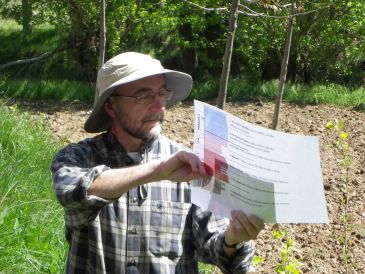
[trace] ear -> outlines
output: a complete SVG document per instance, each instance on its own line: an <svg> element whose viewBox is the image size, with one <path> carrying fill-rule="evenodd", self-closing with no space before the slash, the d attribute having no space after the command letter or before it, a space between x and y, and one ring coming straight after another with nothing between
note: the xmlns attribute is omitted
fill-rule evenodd
<svg viewBox="0 0 365 274"><path fill-rule="evenodd" d="M116 116L116 114L113 103L110 99L109 97L105 102L103 107L105 112L106 113L107 113L110 118L115 118Z"/></svg>

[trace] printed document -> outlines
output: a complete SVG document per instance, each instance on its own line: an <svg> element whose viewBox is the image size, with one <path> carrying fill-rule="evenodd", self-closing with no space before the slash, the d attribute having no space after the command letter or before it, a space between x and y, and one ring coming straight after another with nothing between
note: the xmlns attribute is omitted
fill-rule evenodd
<svg viewBox="0 0 365 274"><path fill-rule="evenodd" d="M328 223L328 217L324 192L319 150L319 138L315 136L308 136L294 135L257 126L203 102L195 101L194 145L193 150L204 163L208 172L212 176L210 180L195 182L192 194L192 202L203 208L210 210L219 216L229 218L232 209L238 209L247 214L253 214L259 217L267 223Z"/></svg>

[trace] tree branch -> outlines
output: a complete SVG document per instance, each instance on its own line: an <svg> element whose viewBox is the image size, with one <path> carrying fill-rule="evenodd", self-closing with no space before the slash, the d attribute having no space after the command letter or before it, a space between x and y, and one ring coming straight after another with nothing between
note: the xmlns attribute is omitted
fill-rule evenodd
<svg viewBox="0 0 365 274"><path fill-rule="evenodd" d="M291 17L296 17L305 15L317 12L321 10L329 8L331 6L326 6L318 9L306 12L298 13L290 15L278 16L272 15L268 15L261 13L259 13L242 4L239 4L239 7L243 8L249 11L249 12L244 11L239 9L238 13L244 15L254 17L277 18L275 19L287 19ZM228 8L208 8L194 3L187 0L181 0L184 2L188 4L203 10L206 11L221 11L228 12ZM281 6L286 8L286 5Z"/></svg>
<svg viewBox="0 0 365 274"><path fill-rule="evenodd" d="M318 9L306 12L292 14L290 15L277 16L273 15L268 15L261 13L256 12L244 5L240 4L239 6L249 11L251 13L249 13L245 11L239 10L239 13L247 16L256 17L274 18L279 19L288 18L301 16L313 13L315 13L321 10L329 8L331 6L326 6Z"/></svg>
<svg viewBox="0 0 365 274"><path fill-rule="evenodd" d="M50 57L56 53L57 52L62 51L66 49L66 46L60 46L53 50L42 54L39 56L27 59L12 61L8 63L1 65L0 66L0 71L6 68L18 65L22 65L36 62Z"/></svg>
<svg viewBox="0 0 365 274"><path fill-rule="evenodd" d="M223 11L228 12L228 9L226 8L207 8L191 2L187 0L181 0L184 2L188 4L203 10L208 11Z"/></svg>

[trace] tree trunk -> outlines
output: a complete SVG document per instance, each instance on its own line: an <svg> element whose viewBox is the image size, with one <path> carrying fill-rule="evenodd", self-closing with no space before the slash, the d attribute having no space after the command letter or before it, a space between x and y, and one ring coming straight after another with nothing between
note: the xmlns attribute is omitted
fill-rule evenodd
<svg viewBox="0 0 365 274"><path fill-rule="evenodd" d="M100 34L99 51L98 70L101 68L104 63L105 57L106 37L106 32L105 13L105 0L100 0L100 15L101 13L100 22ZM97 88L95 88L95 93L94 104L96 103L99 96L99 92Z"/></svg>
<svg viewBox="0 0 365 274"><path fill-rule="evenodd" d="M105 0L100 0L101 7L100 28L100 33L99 52L99 56L98 69L100 69L104 63L105 58L106 38L106 32L105 11L106 7Z"/></svg>
<svg viewBox="0 0 365 274"><path fill-rule="evenodd" d="M181 46L182 61L183 71L189 74L194 78L196 78L196 72L198 60L197 56L196 49L192 47L187 47ZM193 32L192 28L191 23L184 23L180 25L179 24L178 31L179 35L184 41L193 42Z"/></svg>
<svg viewBox="0 0 365 274"><path fill-rule="evenodd" d="M280 109L283 95L286 81L287 70L290 52L290 51L292 36L294 21L294 16L290 16L288 22L288 26L286 38L286 42L285 46L284 53L281 65L281 69L279 87L278 93L276 98L274 114L273 118L272 129L276 130L278 126L279 122ZM292 4L291 15L295 14L296 5L295 1L292 1Z"/></svg>
<svg viewBox="0 0 365 274"><path fill-rule="evenodd" d="M26 36L30 35L32 32L32 5L31 1L33 0L22 0L22 22L23 34Z"/></svg>
<svg viewBox="0 0 365 274"><path fill-rule="evenodd" d="M224 58L219 90L217 106L221 109L224 109L226 99L228 82L230 69L231 59L232 55L234 38L235 32L237 26L238 12L239 0L232 0L229 22L229 29L227 34L227 38Z"/></svg>

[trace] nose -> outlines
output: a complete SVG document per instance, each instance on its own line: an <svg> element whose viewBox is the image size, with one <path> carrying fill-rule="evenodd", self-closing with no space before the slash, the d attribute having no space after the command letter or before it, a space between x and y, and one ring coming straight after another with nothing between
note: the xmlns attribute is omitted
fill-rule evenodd
<svg viewBox="0 0 365 274"><path fill-rule="evenodd" d="M165 111L166 101L167 100L158 95L160 94L155 94L154 99L151 105L150 104L150 109L155 112L161 112Z"/></svg>

